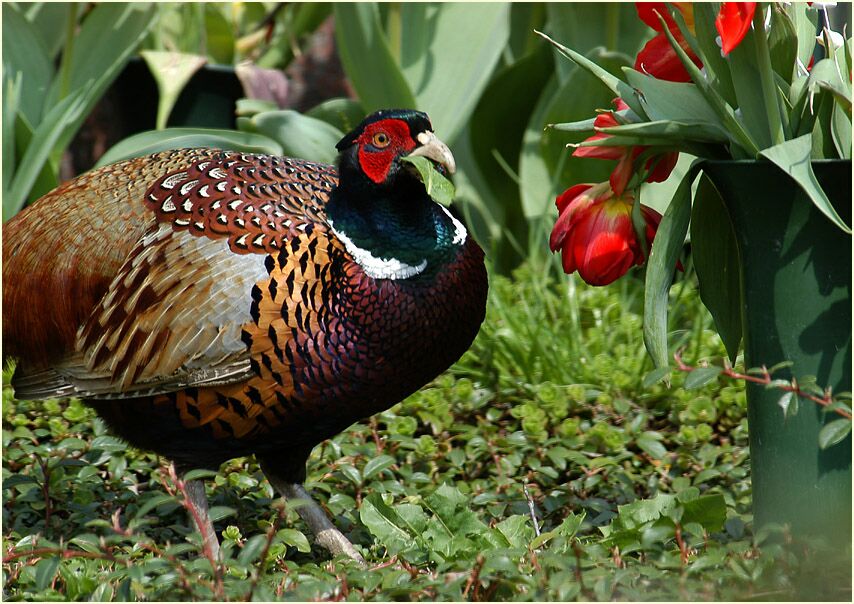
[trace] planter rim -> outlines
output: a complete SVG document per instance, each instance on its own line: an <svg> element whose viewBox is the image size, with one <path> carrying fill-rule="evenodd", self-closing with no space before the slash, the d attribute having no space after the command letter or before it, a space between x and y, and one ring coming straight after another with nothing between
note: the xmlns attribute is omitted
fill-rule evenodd
<svg viewBox="0 0 854 604"><path fill-rule="evenodd" d="M740 159L736 160L732 159L703 159L701 164L726 165L754 165L759 164L766 165L777 165L770 161L770 160L762 158L763 159ZM835 158L833 159L816 159L810 160L812 164L826 165L835 164L851 163L851 159L843 159Z"/></svg>

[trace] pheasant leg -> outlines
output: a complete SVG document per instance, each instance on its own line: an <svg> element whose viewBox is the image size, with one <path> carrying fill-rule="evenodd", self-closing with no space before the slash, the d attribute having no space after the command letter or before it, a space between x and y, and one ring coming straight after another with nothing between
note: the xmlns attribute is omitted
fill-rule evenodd
<svg viewBox="0 0 854 604"><path fill-rule="evenodd" d="M219 558L219 543L216 533L209 515L208 503L205 491L204 482L201 480L191 480L185 482L185 488L188 502L192 508L190 512L192 522L195 524L203 539L203 546L205 554L210 560L217 561Z"/></svg>
<svg viewBox="0 0 854 604"><path fill-rule="evenodd" d="M268 472L262 461L262 468L271 484L285 500L300 501L301 505L295 510L312 531L318 544L334 555L343 553L360 564L365 565L364 559L351 543L331 522L322 508L314 501L301 484L287 481L282 479L272 472Z"/></svg>

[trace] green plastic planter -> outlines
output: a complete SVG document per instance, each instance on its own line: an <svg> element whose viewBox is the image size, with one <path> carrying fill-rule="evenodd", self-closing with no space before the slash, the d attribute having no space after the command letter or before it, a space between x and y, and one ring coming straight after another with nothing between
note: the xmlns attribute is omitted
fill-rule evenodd
<svg viewBox="0 0 854 604"><path fill-rule="evenodd" d="M703 169L716 186L728 210L736 238L741 271L742 319L746 367L772 366L783 361L792 361L794 366L773 375L782 378L816 376L818 386L832 386L835 391L851 391L851 303L852 239L821 214L796 184L771 163L749 161L706 162ZM822 425L840 416L822 413L818 404L801 399L796 416L785 418L779 403L781 391L748 384L747 389L754 519L755 531L770 523L789 524L793 537L819 538L845 550L851 544L851 436L824 451L818 447L818 435ZM817 177L847 225L851 223L851 161L815 161L813 165Z"/></svg>

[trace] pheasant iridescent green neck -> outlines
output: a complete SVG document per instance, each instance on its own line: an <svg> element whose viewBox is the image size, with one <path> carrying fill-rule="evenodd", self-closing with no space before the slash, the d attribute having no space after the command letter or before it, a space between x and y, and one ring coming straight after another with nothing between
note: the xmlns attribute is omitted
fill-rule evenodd
<svg viewBox="0 0 854 604"><path fill-rule="evenodd" d="M423 273L433 273L454 257L458 248L465 243L467 235L465 227L443 207L429 199L422 191L418 198L405 200L382 198L363 202L334 193L327 207L328 222L355 261L374 279L407 279Z"/></svg>

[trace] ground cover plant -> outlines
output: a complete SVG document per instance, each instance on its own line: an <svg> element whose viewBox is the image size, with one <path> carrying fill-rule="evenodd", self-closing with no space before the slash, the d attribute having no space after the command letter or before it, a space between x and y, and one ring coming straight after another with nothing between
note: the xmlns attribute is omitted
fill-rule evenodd
<svg viewBox="0 0 854 604"><path fill-rule="evenodd" d="M652 368L641 341L642 282L630 278L611 288L592 288L573 277L555 279L555 265L528 263L509 278L492 275L487 321L471 350L443 376L402 403L316 447L308 464L307 487L367 558L368 570L343 559L330 560L324 550L312 545L291 504L284 508L252 459L233 459L208 485L214 519L223 541L223 561L215 566L201 554L200 539L187 522L179 483L155 455L124 447L81 401L15 401L7 384L3 392L3 598L19 600L271 600L344 600L791 599L803 594L828 599L850 599L848 576L813 569L802 545L787 543L785 531L752 534L744 387L719 376L706 383L677 372L670 387L646 378ZM722 357L724 349L688 278L671 292L673 341L691 361ZM818 587L803 581L821 575Z"/></svg>

